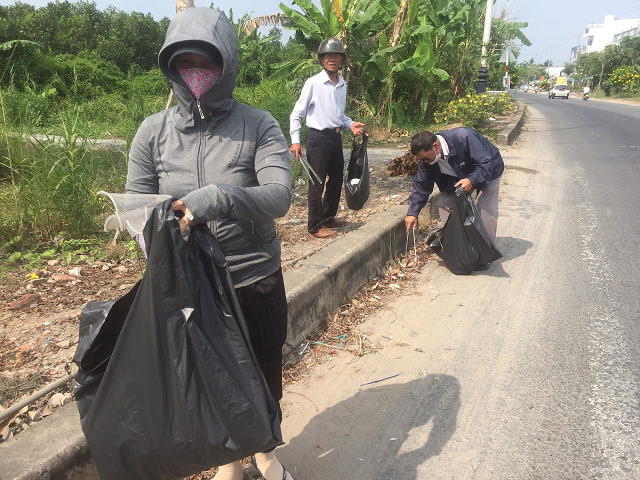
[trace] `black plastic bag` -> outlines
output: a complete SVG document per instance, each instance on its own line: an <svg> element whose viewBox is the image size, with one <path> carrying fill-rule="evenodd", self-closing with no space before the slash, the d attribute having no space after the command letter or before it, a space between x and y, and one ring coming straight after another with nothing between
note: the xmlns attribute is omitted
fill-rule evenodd
<svg viewBox="0 0 640 480"><path fill-rule="evenodd" d="M80 414L82 420L91 407L92 403L101 381L123 325L140 285L139 281L127 294L116 300L89 303L82 310L79 321L79 337L78 346L72 360L80 367L75 378L74 394Z"/></svg>
<svg viewBox="0 0 640 480"><path fill-rule="evenodd" d="M351 210L359 210L363 207L369 196L370 191L369 180L369 174L367 148L367 144L368 136L364 133L362 142L359 144L354 136L350 158L344 178L345 193L345 197L347 205Z"/></svg>
<svg viewBox="0 0 640 480"><path fill-rule="evenodd" d="M180 478L270 449L282 443L279 410L269 391L250 344L249 337L222 251L205 224L193 228L188 241L184 241L169 200L154 209L145 227L144 234L148 252L148 264L143 280L131 292L115 302L97 302L86 306L81 317L79 346L74 359L80 368L75 389L81 417L81 425L102 480L132 480Z"/></svg>
<svg viewBox="0 0 640 480"><path fill-rule="evenodd" d="M489 237L476 205L470 195L465 194L462 188L458 187L455 192L456 198L454 207L446 223L443 227L433 231L428 235L427 242L442 259L449 270L454 274L463 275L469 274L474 270L502 257L499 251Z"/></svg>

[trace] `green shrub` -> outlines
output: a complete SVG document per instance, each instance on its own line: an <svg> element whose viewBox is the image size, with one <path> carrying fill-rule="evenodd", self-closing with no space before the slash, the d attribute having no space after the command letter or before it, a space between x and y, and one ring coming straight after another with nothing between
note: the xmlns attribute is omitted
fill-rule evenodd
<svg viewBox="0 0 640 480"><path fill-rule="evenodd" d="M122 91L124 76L121 71L114 64L101 60L95 53L83 52L78 55L63 54L55 56L57 74L51 81L51 86L55 88L61 96L70 98L79 103L86 100L94 99L102 95Z"/></svg>
<svg viewBox="0 0 640 480"><path fill-rule="evenodd" d="M127 95L155 96L167 98L170 92L170 88L166 78L159 68L155 68L149 71L145 72L140 69L136 65L136 68L132 68L129 73L127 83Z"/></svg>
<svg viewBox="0 0 640 480"><path fill-rule="evenodd" d="M287 87L283 88L282 83L274 81L264 81L256 87L237 87L234 91L234 97L239 101L246 104L269 111L279 123L283 132L288 140L289 128L289 117L298 98Z"/></svg>
<svg viewBox="0 0 640 480"><path fill-rule="evenodd" d="M8 88L2 89L4 119L7 124L22 128L26 131L40 131L48 125L55 116L56 110L59 100L57 96L57 91L53 88L41 91L37 91L34 85L27 85L21 90L12 84Z"/></svg>
<svg viewBox="0 0 640 480"><path fill-rule="evenodd" d="M442 110L435 115L435 120L436 124L443 125L454 123L461 123L482 132L487 130L490 125L490 117L497 115L503 115L511 108L512 104L511 96L504 92L496 95L486 94L468 94L464 97L452 101Z"/></svg>
<svg viewBox="0 0 640 480"><path fill-rule="evenodd" d="M608 81L611 86L611 92L624 96L632 96L640 94L640 74L634 66L622 66L615 69L609 77Z"/></svg>

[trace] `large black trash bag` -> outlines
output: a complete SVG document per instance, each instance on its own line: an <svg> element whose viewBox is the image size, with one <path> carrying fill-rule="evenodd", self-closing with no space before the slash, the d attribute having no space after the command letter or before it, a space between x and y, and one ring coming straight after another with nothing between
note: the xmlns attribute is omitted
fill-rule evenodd
<svg viewBox="0 0 640 480"><path fill-rule="evenodd" d="M354 137L351 153L344 179L345 193L345 197L348 208L352 210L359 210L363 207L369 196L370 191L369 180L369 173L367 149L367 144L368 136L364 133L362 142L358 143Z"/></svg>
<svg viewBox="0 0 640 480"><path fill-rule="evenodd" d="M123 325L139 287L139 281L129 292L119 299L115 300L88 303L81 312L79 323L79 339L78 346L72 360L78 365L79 369L76 376L74 388L75 399L82 419L90 409Z"/></svg>
<svg viewBox="0 0 640 480"><path fill-rule="evenodd" d="M76 381L76 396L81 417L81 425L102 480L178 479L282 444L278 406L270 394L250 344L249 337L222 251L208 228L202 224L193 228L188 241L184 241L169 200L155 208L145 227L144 234L148 252L148 265L143 279L133 292L114 302L99 302L85 306L81 319L79 346L74 359L80 368Z"/></svg>
<svg viewBox="0 0 640 480"><path fill-rule="evenodd" d="M442 259L449 270L454 274L463 275L469 274L474 270L502 257L499 251L489 237L476 205L470 195L465 194L463 189L459 187L455 190L456 196L455 205L446 223L443 227L433 231L428 235L427 242Z"/></svg>

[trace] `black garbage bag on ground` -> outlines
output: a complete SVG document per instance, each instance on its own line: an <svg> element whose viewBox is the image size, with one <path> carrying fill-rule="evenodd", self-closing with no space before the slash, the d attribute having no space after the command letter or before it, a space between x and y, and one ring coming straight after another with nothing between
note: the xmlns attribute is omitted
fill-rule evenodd
<svg viewBox="0 0 640 480"><path fill-rule="evenodd" d="M352 148L350 158L344 178L345 193L345 197L347 205L351 210L359 210L363 207L369 196L370 191L367 146L368 135L364 134L362 142L358 143L355 137L352 144Z"/></svg>
<svg viewBox="0 0 640 480"><path fill-rule="evenodd" d="M478 209L470 195L465 194L462 188L458 187L456 191L456 198L454 208L444 226L429 233L427 240L428 245L432 247L442 259L449 270L453 273L459 275L465 275L470 273L474 270L502 257L502 255L490 239L483 223Z"/></svg>
<svg viewBox="0 0 640 480"><path fill-rule="evenodd" d="M175 479L237 460L281 444L280 417L276 402L270 394L250 344L249 337L222 251L208 228L202 224L193 228L188 241L183 240L169 200L154 209L145 227L144 234L148 252L148 265L143 279L131 292L115 302L98 302L87 305L81 316L79 347L73 360L80 366L75 388L82 428L102 480Z"/></svg>

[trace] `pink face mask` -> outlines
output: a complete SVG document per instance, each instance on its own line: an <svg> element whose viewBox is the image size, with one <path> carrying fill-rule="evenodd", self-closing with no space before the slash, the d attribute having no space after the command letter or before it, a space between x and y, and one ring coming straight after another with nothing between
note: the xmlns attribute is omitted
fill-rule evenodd
<svg viewBox="0 0 640 480"><path fill-rule="evenodd" d="M222 74L223 70L221 66L213 70L198 68L194 68L178 69L178 71L190 90L197 99L200 99L203 94L207 92Z"/></svg>

